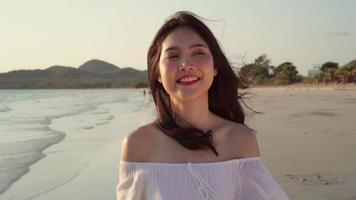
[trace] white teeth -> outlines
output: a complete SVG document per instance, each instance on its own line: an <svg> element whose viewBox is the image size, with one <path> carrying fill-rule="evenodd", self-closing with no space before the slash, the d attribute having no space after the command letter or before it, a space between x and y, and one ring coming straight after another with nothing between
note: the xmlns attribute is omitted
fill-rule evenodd
<svg viewBox="0 0 356 200"><path fill-rule="evenodd" d="M194 81L198 79L198 77L194 76L186 76L188 77L184 77L178 80L181 82L189 82Z"/></svg>

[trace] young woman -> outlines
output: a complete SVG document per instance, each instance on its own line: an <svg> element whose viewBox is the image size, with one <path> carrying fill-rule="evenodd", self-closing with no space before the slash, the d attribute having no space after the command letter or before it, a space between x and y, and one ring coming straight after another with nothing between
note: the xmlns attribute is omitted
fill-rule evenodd
<svg viewBox="0 0 356 200"><path fill-rule="evenodd" d="M244 123L244 113L240 105L241 96L238 95L239 80L211 31L199 19L196 15L188 12L178 12L166 21L156 35L149 49L147 60L150 86L158 115L155 121L138 128L127 136L122 145L119 176L119 181L116 191L118 200L134 199L161 200L194 200L203 199L232 200L289 199L271 175L261 159L255 134Z"/></svg>

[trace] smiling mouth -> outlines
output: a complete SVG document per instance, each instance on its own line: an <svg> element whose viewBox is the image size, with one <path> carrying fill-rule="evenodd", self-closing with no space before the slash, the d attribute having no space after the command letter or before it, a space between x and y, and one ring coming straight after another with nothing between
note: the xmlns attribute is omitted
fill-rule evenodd
<svg viewBox="0 0 356 200"><path fill-rule="evenodd" d="M177 81L178 83L179 84L185 86L189 86L194 84L198 82L200 79L199 77L184 77L182 78Z"/></svg>

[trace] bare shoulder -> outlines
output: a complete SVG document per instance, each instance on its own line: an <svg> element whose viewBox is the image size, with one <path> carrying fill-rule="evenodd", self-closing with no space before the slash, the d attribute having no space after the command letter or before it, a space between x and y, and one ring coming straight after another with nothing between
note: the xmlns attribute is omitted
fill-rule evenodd
<svg viewBox="0 0 356 200"><path fill-rule="evenodd" d="M228 135L229 139L228 140L230 143L231 151L240 157L259 157L260 155L256 133L245 125L243 124L238 123L234 122L230 122L229 124L230 128L230 134Z"/></svg>
<svg viewBox="0 0 356 200"><path fill-rule="evenodd" d="M137 162L143 161L148 155L150 151L151 146L152 147L155 140L155 136L154 131L153 132L154 127L153 123L149 123L141 126L137 128L128 134L124 139L121 146L121 159L126 161Z"/></svg>

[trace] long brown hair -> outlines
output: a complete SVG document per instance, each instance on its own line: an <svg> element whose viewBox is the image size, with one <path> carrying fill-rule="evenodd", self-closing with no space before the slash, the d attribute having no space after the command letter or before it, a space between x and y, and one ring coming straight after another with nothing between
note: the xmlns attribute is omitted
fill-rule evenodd
<svg viewBox="0 0 356 200"><path fill-rule="evenodd" d="M215 68L217 69L218 73L214 78L213 82L208 92L209 110L213 113L228 120L243 124L245 120L245 115L239 101L243 95L238 95L239 80L238 76L233 70L231 65L221 49L216 39L213 34L205 24L200 20L198 16L190 12L185 11L181 11L176 13L168 19L158 31L155 36L149 48L147 58L148 72L148 76L150 87L154 102L156 106L158 115L155 125L167 135L173 138L184 147L192 150L203 149L211 149L217 156L219 155L215 148L213 143L212 130L205 132L193 126L178 116L174 115L172 109L169 95L165 90L162 84L157 80L160 75L159 68L159 63L162 43L169 33L178 28L183 26L191 29L197 33L207 44L212 54ZM180 126L177 122L177 118L184 122L185 126Z"/></svg>

